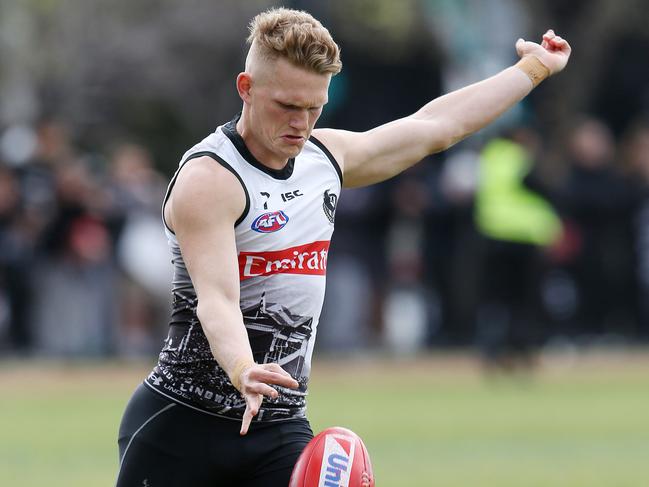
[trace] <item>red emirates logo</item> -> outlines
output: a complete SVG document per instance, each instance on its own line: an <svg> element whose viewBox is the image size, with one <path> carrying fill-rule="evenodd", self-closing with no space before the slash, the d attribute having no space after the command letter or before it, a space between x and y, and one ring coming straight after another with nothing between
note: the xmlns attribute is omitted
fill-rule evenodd
<svg viewBox="0 0 649 487"><path fill-rule="evenodd" d="M277 251L259 252L241 252L238 256L238 261L241 281L254 277L285 273L292 274L317 275L325 275L330 241L317 241L312 243Z"/></svg>

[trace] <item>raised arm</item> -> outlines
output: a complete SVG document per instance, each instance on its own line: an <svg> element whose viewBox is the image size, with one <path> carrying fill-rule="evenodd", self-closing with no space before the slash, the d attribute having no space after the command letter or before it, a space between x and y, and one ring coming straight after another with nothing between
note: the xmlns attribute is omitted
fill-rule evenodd
<svg viewBox="0 0 649 487"><path fill-rule="evenodd" d="M330 150L343 167L345 186L352 187L369 185L392 177L418 162L427 155L442 151L487 125L523 98L543 79L562 70L567 63L571 50L569 44L550 30L543 36L542 44L538 44L520 39L516 43L516 49L521 59L515 66L510 67L491 77L435 99L410 116L386 124L366 132L358 133L329 129L318 129L313 132Z"/></svg>
<svg viewBox="0 0 649 487"><path fill-rule="evenodd" d="M198 299L197 314L216 360L229 376L234 386L240 391L246 402L246 409L242 423L241 434L246 434L251 420L257 413L264 396L276 398L278 392L267 384L274 384L297 389L298 383L277 364L255 364L240 309L239 296L239 276L234 229L234 224L245 208L245 193L235 176L209 157L201 157L188 162L179 175L165 209L165 219L177 236L183 257L196 291Z"/></svg>

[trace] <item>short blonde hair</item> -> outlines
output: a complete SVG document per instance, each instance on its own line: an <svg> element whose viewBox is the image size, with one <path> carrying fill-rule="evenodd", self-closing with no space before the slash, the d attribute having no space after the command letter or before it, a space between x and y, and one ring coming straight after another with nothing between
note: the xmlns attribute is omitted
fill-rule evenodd
<svg viewBox="0 0 649 487"><path fill-rule="evenodd" d="M252 49L257 49L264 58L273 59L280 57L285 58L296 65L323 74L337 74L342 69L342 63L340 59L340 48L333 40L328 30L317 20L307 12L283 8L274 8L259 14L252 19L249 26L250 34L247 40Z"/></svg>

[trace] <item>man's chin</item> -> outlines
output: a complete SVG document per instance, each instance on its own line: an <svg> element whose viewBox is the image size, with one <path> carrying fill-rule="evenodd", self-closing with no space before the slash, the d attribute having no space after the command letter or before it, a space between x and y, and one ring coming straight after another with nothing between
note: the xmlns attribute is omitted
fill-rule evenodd
<svg viewBox="0 0 649 487"><path fill-rule="evenodd" d="M288 158L294 158L298 156L302 150L304 146L304 144L300 144L302 145L298 145L284 146L282 151L284 155Z"/></svg>

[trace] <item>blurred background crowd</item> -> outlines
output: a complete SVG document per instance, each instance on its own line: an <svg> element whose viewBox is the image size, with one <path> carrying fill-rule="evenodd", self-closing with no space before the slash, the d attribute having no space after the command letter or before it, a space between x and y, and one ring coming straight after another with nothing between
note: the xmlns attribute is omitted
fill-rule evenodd
<svg viewBox="0 0 649 487"><path fill-rule="evenodd" d="M513 45L518 36L535 41L550 26L571 42L574 53L566 72L547 82L491 127L383 184L343 192L337 211L325 307L319 330L319 350L351 351L377 349L409 353L433 347L472 347L497 366L532 361L539 346L645 345L649 337L649 62L649 5L643 0L534 0L287 0L281 5L308 10L325 23L342 48L343 72L332 81L329 103L318 125L361 131L413 112L436 96L493 74L516 61ZM241 110L233 81L243 65L247 21L261 10L281 3L268 1L160 0L0 0L0 356L127 357L155 356L166 333L171 269L159 213L165 187L183 152Z"/></svg>

